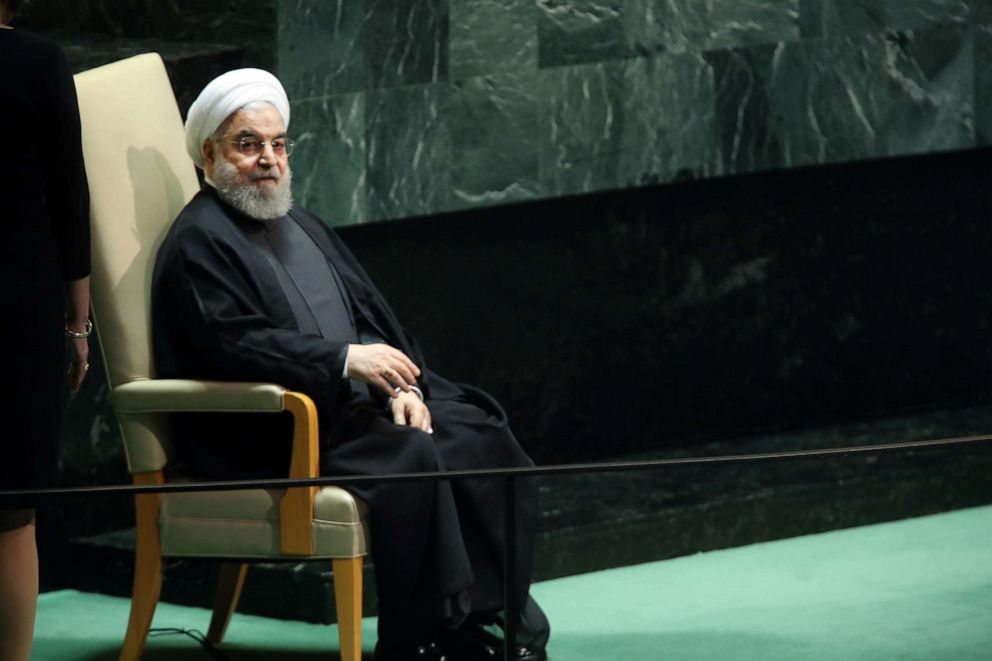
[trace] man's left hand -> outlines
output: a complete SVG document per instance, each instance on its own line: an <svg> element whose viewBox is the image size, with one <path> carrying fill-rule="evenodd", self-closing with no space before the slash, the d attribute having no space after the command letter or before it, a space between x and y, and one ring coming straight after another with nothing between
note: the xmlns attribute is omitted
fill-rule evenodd
<svg viewBox="0 0 992 661"><path fill-rule="evenodd" d="M390 409L392 413L394 424L415 427L429 433L433 432L431 424L431 414L425 403L421 401L417 394L411 391L400 391L396 397L390 400Z"/></svg>

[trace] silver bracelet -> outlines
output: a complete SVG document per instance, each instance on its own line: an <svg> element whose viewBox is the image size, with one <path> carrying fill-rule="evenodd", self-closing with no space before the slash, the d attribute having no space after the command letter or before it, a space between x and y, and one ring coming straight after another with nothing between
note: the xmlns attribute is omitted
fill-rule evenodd
<svg viewBox="0 0 992 661"><path fill-rule="evenodd" d="M65 336L71 339L82 339L87 338L93 333L93 325L91 320L87 318L84 323L84 330L80 332L74 331L65 326Z"/></svg>
<svg viewBox="0 0 992 661"><path fill-rule="evenodd" d="M410 391L414 392L423 403L424 397L422 390L418 387L414 385L409 386ZM403 389L399 387L394 387L394 392L398 393L403 391Z"/></svg>

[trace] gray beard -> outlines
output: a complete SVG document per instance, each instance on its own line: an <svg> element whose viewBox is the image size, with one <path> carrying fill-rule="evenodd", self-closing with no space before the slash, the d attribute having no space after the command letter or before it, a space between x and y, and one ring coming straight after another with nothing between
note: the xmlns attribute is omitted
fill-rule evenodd
<svg viewBox="0 0 992 661"><path fill-rule="evenodd" d="M221 199L245 215L258 220L274 219L286 215L293 205L291 185L291 170L288 165L284 174L276 184L275 190L270 193L264 189L242 183L241 177L236 168L222 159L218 159L214 167L213 182Z"/></svg>

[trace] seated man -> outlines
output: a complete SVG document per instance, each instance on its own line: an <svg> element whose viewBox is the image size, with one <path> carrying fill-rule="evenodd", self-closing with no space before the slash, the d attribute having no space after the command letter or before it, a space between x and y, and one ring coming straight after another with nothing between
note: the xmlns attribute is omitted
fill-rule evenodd
<svg viewBox="0 0 992 661"><path fill-rule="evenodd" d="M311 396L319 410L322 475L360 475L533 465L508 428L505 414L494 400L478 389L455 384L427 370L422 354L349 250L323 221L292 202L288 100L279 80L262 70L244 69L226 73L210 83L192 105L186 124L186 148L209 185L192 199L173 224L158 253L153 279L154 357L161 377L275 382ZM402 482L349 488L370 507L371 550L377 574L380 637L375 659L405 661L418 658L458 660L502 656L498 640L483 630L502 606L503 520L501 480L460 480L451 482ZM217 416L205 422L202 414L193 425L179 416L174 421L187 463L199 474L221 478L284 475L288 467L289 436L282 416ZM536 485L532 479L520 479L517 499L516 597L520 605L527 601L536 521ZM544 659L543 649L520 648L518 659Z"/></svg>

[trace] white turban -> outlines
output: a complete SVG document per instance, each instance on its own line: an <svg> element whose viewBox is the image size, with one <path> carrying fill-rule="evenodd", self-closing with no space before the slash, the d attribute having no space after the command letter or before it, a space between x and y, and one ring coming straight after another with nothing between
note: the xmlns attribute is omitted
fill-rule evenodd
<svg viewBox="0 0 992 661"><path fill-rule="evenodd" d="M282 85L274 75L263 70L251 68L228 71L216 78L207 85L190 107L185 125L186 147L188 153L198 167L204 168L202 145L232 113L253 102L268 102L279 112L287 129L290 121L290 110L288 98Z"/></svg>

